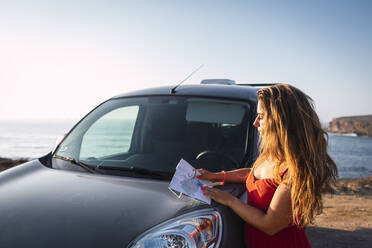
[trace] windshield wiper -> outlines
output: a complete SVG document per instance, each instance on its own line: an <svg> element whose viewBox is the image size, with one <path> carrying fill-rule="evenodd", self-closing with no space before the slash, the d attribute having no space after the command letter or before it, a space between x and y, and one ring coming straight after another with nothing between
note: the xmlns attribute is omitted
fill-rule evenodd
<svg viewBox="0 0 372 248"><path fill-rule="evenodd" d="M171 178L171 173L167 172L155 171L143 168L133 167L134 166L129 167L125 167L109 166L105 166L99 165L95 167L95 169L108 170L116 171L131 172L137 173L142 175L146 175L158 177L163 178Z"/></svg>
<svg viewBox="0 0 372 248"><path fill-rule="evenodd" d="M96 173L95 170L88 165L83 163L79 161L74 158L70 157L66 157L58 155L54 155L55 158L61 159L67 161L80 167L91 173Z"/></svg>

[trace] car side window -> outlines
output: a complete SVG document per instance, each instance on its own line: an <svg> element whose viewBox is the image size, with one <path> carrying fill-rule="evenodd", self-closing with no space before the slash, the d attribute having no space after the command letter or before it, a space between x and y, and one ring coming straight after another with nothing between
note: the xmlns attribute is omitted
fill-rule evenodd
<svg viewBox="0 0 372 248"><path fill-rule="evenodd" d="M134 128L138 113L138 106L126 106L114 110L104 115L92 124L83 136L80 151L79 159L98 158L128 152L131 144Z"/></svg>

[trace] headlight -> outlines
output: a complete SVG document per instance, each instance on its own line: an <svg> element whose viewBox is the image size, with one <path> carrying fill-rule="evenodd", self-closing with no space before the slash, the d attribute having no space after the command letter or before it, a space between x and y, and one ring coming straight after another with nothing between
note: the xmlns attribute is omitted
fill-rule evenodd
<svg viewBox="0 0 372 248"><path fill-rule="evenodd" d="M128 248L204 248L218 248L222 234L222 220L220 214L216 211L212 209L204 209L195 211L179 216L154 227L142 234L129 244Z"/></svg>

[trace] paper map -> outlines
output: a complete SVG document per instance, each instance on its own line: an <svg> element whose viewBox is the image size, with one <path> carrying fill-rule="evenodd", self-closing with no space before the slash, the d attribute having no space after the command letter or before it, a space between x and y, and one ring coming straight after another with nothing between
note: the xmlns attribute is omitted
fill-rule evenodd
<svg viewBox="0 0 372 248"><path fill-rule="evenodd" d="M203 195L203 191L201 190L201 186L205 186L212 187L212 183L210 181L200 180L195 177L199 174L194 167L190 165L187 161L181 159L176 168L176 171L170 183L169 187L174 190L182 193L188 196L209 204L211 204L211 199Z"/></svg>

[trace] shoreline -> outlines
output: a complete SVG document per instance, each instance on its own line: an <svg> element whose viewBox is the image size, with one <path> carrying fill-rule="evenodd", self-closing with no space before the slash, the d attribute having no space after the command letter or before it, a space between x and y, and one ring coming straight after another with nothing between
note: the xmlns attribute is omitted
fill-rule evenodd
<svg viewBox="0 0 372 248"><path fill-rule="evenodd" d="M0 157L0 172L4 170L8 169L17 165L30 161L30 160L25 158L15 159L11 159Z"/></svg>
<svg viewBox="0 0 372 248"><path fill-rule="evenodd" d="M353 132L333 132L325 130L328 134L329 135L341 136L350 137L357 137L372 138L372 136L360 134Z"/></svg>

